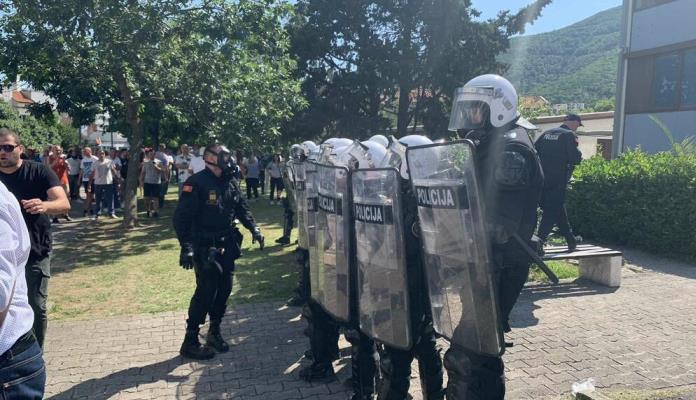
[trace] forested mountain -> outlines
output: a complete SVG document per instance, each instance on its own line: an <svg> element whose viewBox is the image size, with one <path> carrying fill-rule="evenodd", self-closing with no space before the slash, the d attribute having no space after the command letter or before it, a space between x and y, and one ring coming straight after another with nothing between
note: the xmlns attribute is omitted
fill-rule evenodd
<svg viewBox="0 0 696 400"><path fill-rule="evenodd" d="M621 24L621 7L617 7L599 13L582 21L556 31L535 35L512 38L510 51L499 58L502 61L511 65L507 75L522 95L538 95L543 96L553 103L583 102L591 104L600 99L609 98L615 96Z"/></svg>

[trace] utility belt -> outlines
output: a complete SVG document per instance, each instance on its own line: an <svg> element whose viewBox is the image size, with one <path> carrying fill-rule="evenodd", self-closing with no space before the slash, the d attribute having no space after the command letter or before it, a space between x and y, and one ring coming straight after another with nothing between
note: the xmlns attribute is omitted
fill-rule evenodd
<svg viewBox="0 0 696 400"><path fill-rule="evenodd" d="M34 335L32 330L30 330L25 334L23 335L17 340L13 346L0 356L0 368L1 368L17 356L25 351L36 342L36 338Z"/></svg>
<svg viewBox="0 0 696 400"><path fill-rule="evenodd" d="M227 252L232 252L235 259L241 255L241 248L243 237L240 231L235 227L230 227L230 228L222 231L212 232L194 232L194 247L199 249L204 248L207 254L214 250L220 255L224 255Z"/></svg>

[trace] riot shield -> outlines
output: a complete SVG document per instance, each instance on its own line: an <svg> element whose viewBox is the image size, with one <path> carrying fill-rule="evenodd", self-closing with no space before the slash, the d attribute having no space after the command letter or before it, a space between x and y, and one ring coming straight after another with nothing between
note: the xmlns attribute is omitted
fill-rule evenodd
<svg viewBox="0 0 696 400"><path fill-rule="evenodd" d="M395 168L386 169L365 169L354 171L351 178L352 183L353 213L357 270L358 274L357 285L360 330L373 339L396 348L409 349L412 344L408 289L408 283L404 233L404 225L401 204L400 174Z"/></svg>
<svg viewBox="0 0 696 400"><path fill-rule="evenodd" d="M484 211L478 183L473 144L468 141L455 142L407 148L407 160L413 191L417 198L419 220L423 245L424 261L434 323L437 332L455 344L478 353L490 355L501 355L504 349L504 345L496 296L494 273Z"/></svg>
<svg viewBox="0 0 696 400"><path fill-rule="evenodd" d="M297 214L298 238L298 246L303 249L309 249L308 244L306 224L307 216L307 205L306 182L306 162L297 161L293 161L292 166L294 174L295 188L295 202Z"/></svg>
<svg viewBox="0 0 696 400"><path fill-rule="evenodd" d="M303 227L299 228L306 230L307 241L309 256L310 292L315 282L318 282L319 260L319 250L317 245L316 232L316 216L318 209L317 196L318 196L316 180L317 178L316 164L311 162L305 163L305 173L306 219Z"/></svg>
<svg viewBox="0 0 696 400"><path fill-rule="evenodd" d="M336 319L345 322L350 322L351 312L350 294L351 232L350 216L351 212L349 185L350 180L349 169L342 167L317 164L315 180L317 187L317 207L315 227L316 243L314 247L316 251L315 270L310 273L311 287L311 297Z"/></svg>

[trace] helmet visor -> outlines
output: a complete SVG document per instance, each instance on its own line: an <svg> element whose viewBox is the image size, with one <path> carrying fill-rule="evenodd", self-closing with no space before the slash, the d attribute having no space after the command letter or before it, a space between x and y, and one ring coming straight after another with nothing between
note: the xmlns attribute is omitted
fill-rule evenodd
<svg viewBox="0 0 696 400"><path fill-rule="evenodd" d="M460 101L456 101L453 106L448 130L452 131L465 130L471 130L483 128L490 119L490 107L486 102L478 100L464 100Z"/></svg>

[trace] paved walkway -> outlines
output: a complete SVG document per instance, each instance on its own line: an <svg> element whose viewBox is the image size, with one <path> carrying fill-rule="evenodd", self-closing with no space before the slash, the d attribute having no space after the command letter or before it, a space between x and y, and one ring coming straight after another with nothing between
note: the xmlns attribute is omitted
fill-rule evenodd
<svg viewBox="0 0 696 400"><path fill-rule="evenodd" d="M660 389L696 384L696 267L658 259L631 251L626 258L633 264L624 270L623 285L618 291L588 284L571 283L554 286L531 286L525 290L514 312L512 339L516 345L505 355L509 399L555 398L569 392L573 382L593 376L600 388ZM209 362L185 362L177 354L184 331L184 313L170 313L116 318L97 321L70 321L51 323L45 351L48 368L47 397L55 399L89 398L93 399L220 398L277 400L288 399L346 399L346 392L340 383L311 385L298 380L296 373L303 361L300 357L307 345L298 309L275 304L236 306L224 321L224 334L236 344L231 351ZM348 377L347 361L346 356L336 364L341 381ZM415 372L411 392L416 399L421 399Z"/></svg>

